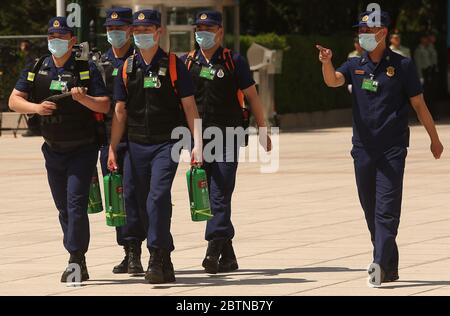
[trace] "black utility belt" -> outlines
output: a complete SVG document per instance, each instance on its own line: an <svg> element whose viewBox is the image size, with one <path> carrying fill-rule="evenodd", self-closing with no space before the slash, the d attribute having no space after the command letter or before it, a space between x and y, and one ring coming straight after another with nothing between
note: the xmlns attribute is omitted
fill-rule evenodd
<svg viewBox="0 0 450 316"><path fill-rule="evenodd" d="M50 147L50 149L56 152L62 153L66 153L76 151L84 147L93 147L98 146L97 136L89 139L77 141L52 141L45 139L45 143Z"/></svg>
<svg viewBox="0 0 450 316"><path fill-rule="evenodd" d="M164 135L146 136L142 136L128 135L128 138L129 142L136 143L142 145L158 145L163 144L167 142L171 143L175 143L179 141L179 139L171 139L171 134L169 135Z"/></svg>

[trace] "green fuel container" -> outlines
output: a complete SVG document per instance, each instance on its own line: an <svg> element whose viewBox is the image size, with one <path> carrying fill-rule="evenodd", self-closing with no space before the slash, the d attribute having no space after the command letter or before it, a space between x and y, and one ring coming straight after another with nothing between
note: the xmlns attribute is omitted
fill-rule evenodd
<svg viewBox="0 0 450 316"><path fill-rule="evenodd" d="M92 178L90 186L89 198L88 207L88 214L95 214L100 213L103 211L103 207L101 193L99 181L99 178L97 169L96 169Z"/></svg>
<svg viewBox="0 0 450 316"><path fill-rule="evenodd" d="M204 169L196 167L192 167L187 173L188 193L189 191L190 207L192 221L197 222L207 221L213 218L210 205L209 193L207 177L206 171Z"/></svg>
<svg viewBox="0 0 450 316"><path fill-rule="evenodd" d="M106 220L108 226L113 227L121 227L126 225L126 216L124 199L123 192L123 185L122 176L117 173L112 173L104 177L105 200L105 204Z"/></svg>

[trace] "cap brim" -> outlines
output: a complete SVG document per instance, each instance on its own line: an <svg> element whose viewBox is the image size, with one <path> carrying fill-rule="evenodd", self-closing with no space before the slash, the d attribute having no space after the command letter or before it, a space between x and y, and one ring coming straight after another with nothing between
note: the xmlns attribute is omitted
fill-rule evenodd
<svg viewBox="0 0 450 316"><path fill-rule="evenodd" d="M353 26L353 28L368 27L370 28L366 22L362 22L358 24ZM382 23L380 26L380 27L384 27L388 28L389 26L386 25Z"/></svg>
<svg viewBox="0 0 450 316"><path fill-rule="evenodd" d="M131 22L121 21L107 21L104 25L105 27L112 26L131 26Z"/></svg>
<svg viewBox="0 0 450 316"><path fill-rule="evenodd" d="M191 25L196 26L201 25L212 26L222 26L221 24L216 22L210 21L197 21Z"/></svg>
<svg viewBox="0 0 450 316"><path fill-rule="evenodd" d="M132 26L156 26L160 27L161 25L161 23L154 21L142 21L138 22L133 22Z"/></svg>
<svg viewBox="0 0 450 316"><path fill-rule="evenodd" d="M74 31L73 30L58 28L51 28L49 29L48 30L48 34L56 33L61 34L74 34Z"/></svg>

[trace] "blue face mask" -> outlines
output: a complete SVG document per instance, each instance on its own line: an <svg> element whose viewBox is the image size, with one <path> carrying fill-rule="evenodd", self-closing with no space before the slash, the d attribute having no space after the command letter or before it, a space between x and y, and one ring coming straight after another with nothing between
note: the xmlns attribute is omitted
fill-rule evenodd
<svg viewBox="0 0 450 316"><path fill-rule="evenodd" d="M122 48L126 43L128 39L127 38L127 33L126 31L114 30L115 31L111 31L107 32L108 42L115 48Z"/></svg>
<svg viewBox="0 0 450 316"><path fill-rule="evenodd" d="M56 57L56 58L60 58L65 55L68 51L69 47L69 40L55 39L53 39L48 41L48 48L52 55Z"/></svg>
<svg viewBox="0 0 450 316"><path fill-rule="evenodd" d="M373 52L378 46L379 42L377 42L376 37L377 34L365 33L361 34L359 34L359 42L361 47L368 52Z"/></svg>
<svg viewBox="0 0 450 316"><path fill-rule="evenodd" d="M196 32L195 37L196 35L196 41L200 47L200 48L205 49L210 49L216 45L216 41L215 40L216 34L211 32L203 31L199 31L201 32Z"/></svg>
<svg viewBox="0 0 450 316"><path fill-rule="evenodd" d="M134 35L134 41L136 45L139 49L148 49L153 48L156 44L155 37L154 39L154 34L136 34L138 35Z"/></svg>

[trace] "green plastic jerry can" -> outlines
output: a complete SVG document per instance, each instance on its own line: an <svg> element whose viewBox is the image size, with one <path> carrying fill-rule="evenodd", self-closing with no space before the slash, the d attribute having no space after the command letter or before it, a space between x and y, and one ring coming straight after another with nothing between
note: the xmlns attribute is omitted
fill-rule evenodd
<svg viewBox="0 0 450 316"><path fill-rule="evenodd" d="M105 204L106 220L108 226L113 227L121 227L126 225L126 216L124 199L123 192L123 187L122 176L119 174L114 172L104 177L105 200Z"/></svg>
<svg viewBox="0 0 450 316"><path fill-rule="evenodd" d="M88 207L88 214L95 214L100 213L103 211L103 207L101 193L99 181L99 178L97 169L96 169L92 178L90 186L89 198Z"/></svg>
<svg viewBox="0 0 450 316"><path fill-rule="evenodd" d="M207 221L213 218L210 205L209 193L207 177L205 170L201 168L196 167L192 167L187 173L187 179L189 195L190 203L190 209L191 213L192 221L196 222Z"/></svg>

